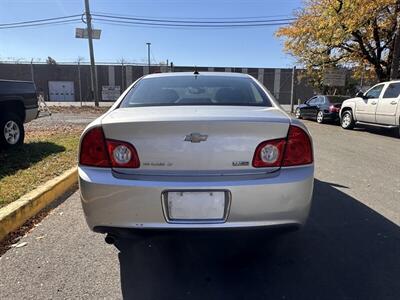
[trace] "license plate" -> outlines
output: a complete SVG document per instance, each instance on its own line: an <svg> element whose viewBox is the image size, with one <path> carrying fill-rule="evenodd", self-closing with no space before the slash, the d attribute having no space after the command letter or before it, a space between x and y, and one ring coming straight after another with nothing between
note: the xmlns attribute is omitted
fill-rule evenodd
<svg viewBox="0 0 400 300"><path fill-rule="evenodd" d="M174 220L222 220L224 217L226 199L225 198L225 191L214 191L204 192L167 192L167 206L169 219Z"/></svg>

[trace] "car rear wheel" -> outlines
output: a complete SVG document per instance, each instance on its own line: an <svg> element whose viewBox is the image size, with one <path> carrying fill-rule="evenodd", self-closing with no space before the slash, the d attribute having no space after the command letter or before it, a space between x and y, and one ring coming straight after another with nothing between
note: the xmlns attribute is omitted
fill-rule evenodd
<svg viewBox="0 0 400 300"><path fill-rule="evenodd" d="M317 119L316 119L318 123L322 124L323 122L324 124L324 116L322 111L318 111L317 115Z"/></svg>
<svg viewBox="0 0 400 300"><path fill-rule="evenodd" d="M298 108L296 108L295 112L295 116L297 119L301 119L302 118L300 109Z"/></svg>
<svg viewBox="0 0 400 300"><path fill-rule="evenodd" d="M400 126L398 126L398 127L394 129L395 137L396 135L399 139L400 137Z"/></svg>
<svg viewBox="0 0 400 300"><path fill-rule="evenodd" d="M0 146L3 148L8 148L15 147L19 145L23 144L24 138L24 130L23 123L17 115L10 113L0 117Z"/></svg>
<svg viewBox="0 0 400 300"><path fill-rule="evenodd" d="M353 129L355 124L354 120L353 119L351 111L345 111L342 116L341 121L341 127L345 129Z"/></svg>

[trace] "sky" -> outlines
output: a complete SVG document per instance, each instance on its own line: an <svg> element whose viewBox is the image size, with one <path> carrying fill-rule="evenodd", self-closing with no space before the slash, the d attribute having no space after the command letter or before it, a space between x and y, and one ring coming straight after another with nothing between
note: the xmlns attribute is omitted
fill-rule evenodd
<svg viewBox="0 0 400 300"><path fill-rule="evenodd" d="M147 49L146 42L151 42L151 57L152 63L171 61L176 65L194 66L261 67L283 68L293 66L295 60L283 51L283 40L276 38L274 34L278 26L256 28L224 29L177 29L130 27L105 24L98 24L94 20L94 27L102 30L101 39L93 41L96 61L105 63L109 62L116 63L122 59L128 62L143 63L147 61ZM227 18L271 16L292 16L294 11L302 6L301 0L90 0L90 8L92 12L156 18ZM44 60L49 56L60 62L76 62L79 57L83 57L85 61L89 60L88 40L75 38L75 27L84 27L83 23L77 22L77 24L49 25L45 27L6 29L0 29L0 60L20 59L27 60ZM84 12L84 0L0 0L0 24L79 14Z"/></svg>

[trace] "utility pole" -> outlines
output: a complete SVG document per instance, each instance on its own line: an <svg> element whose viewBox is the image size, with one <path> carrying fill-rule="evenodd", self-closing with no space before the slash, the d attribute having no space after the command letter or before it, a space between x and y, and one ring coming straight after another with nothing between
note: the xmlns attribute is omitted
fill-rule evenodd
<svg viewBox="0 0 400 300"><path fill-rule="evenodd" d="M150 64L151 66L150 59L150 47L151 43L147 42L146 45L147 43L148 53L148 71L150 75Z"/></svg>
<svg viewBox="0 0 400 300"><path fill-rule="evenodd" d="M290 112L293 113L294 111L294 107L295 89L295 82L296 76L295 78L296 70L296 66L294 66L292 70L292 74L291 89L290 107Z"/></svg>
<svg viewBox="0 0 400 300"><path fill-rule="evenodd" d="M95 63L93 46L92 35L92 30L91 17L89 5L89 0L85 0L85 10L87 26L88 35L88 39L90 56L90 64L91 80L91 84L92 94L94 98L95 106L97 107L99 106L98 95L98 90L97 73L95 69Z"/></svg>

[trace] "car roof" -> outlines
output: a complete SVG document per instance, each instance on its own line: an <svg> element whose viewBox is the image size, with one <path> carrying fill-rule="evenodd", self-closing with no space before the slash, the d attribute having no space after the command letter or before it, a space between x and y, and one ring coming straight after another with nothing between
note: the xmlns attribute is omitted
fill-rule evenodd
<svg viewBox="0 0 400 300"><path fill-rule="evenodd" d="M201 76L205 76L203 75L210 76L218 76L246 78L252 77L249 75L244 73L226 72L216 72L202 71L198 71L199 74L194 74L194 72L180 72L162 73L158 73L146 75L142 78L156 78L165 77L190 76L195 76L193 75Z"/></svg>
<svg viewBox="0 0 400 300"><path fill-rule="evenodd" d="M323 96L330 97L338 97L336 98L341 97L343 98L348 97L352 97L348 95L325 95Z"/></svg>
<svg viewBox="0 0 400 300"><path fill-rule="evenodd" d="M370 86L372 87L379 84L385 84L390 83L388 84L393 83L400 83L400 79L395 79L397 80L386 81L378 82Z"/></svg>

